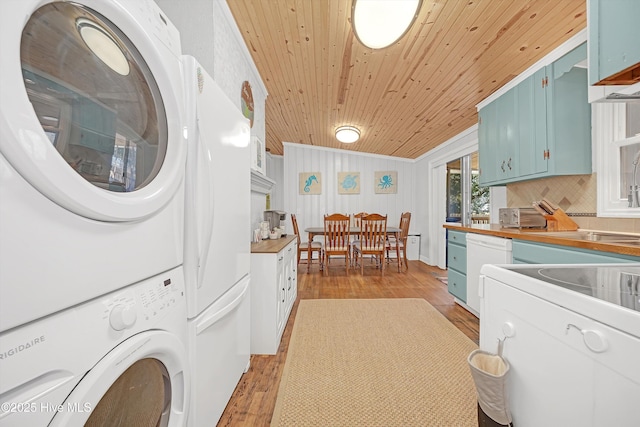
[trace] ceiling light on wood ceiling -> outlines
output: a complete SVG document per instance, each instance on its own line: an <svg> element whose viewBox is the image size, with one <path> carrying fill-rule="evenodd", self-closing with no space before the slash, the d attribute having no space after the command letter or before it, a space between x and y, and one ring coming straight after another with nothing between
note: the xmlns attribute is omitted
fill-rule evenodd
<svg viewBox="0 0 640 427"><path fill-rule="evenodd" d="M417 17L423 0L353 0L352 7L352 25L355 35L362 44L373 49L380 49L392 45L402 37L409 29Z"/></svg>
<svg viewBox="0 0 640 427"><path fill-rule="evenodd" d="M360 135L360 131L356 127L350 126L341 126L336 129L335 134L337 140L343 143L354 143L359 139Z"/></svg>
<svg viewBox="0 0 640 427"><path fill-rule="evenodd" d="M76 22L77 27L81 37L92 52L104 63L114 71L121 75L125 76L129 74L130 70L129 64L126 57L115 40L98 24L85 18L79 18Z"/></svg>

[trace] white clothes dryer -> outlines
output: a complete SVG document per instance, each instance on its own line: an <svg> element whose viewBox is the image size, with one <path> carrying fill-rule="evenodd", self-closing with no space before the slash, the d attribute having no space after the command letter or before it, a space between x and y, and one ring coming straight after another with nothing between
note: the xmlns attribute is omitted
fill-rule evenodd
<svg viewBox="0 0 640 427"><path fill-rule="evenodd" d="M0 164L0 333L179 266L183 261L185 140L183 134L183 104L179 33L152 0L79 0L74 2L43 0L2 0L0 6Z"/></svg>
<svg viewBox="0 0 640 427"><path fill-rule="evenodd" d="M182 266L141 282L56 314L0 334L0 426L71 426L86 425L165 426L178 427L186 424L190 393L190 381L186 337L186 307Z"/></svg>

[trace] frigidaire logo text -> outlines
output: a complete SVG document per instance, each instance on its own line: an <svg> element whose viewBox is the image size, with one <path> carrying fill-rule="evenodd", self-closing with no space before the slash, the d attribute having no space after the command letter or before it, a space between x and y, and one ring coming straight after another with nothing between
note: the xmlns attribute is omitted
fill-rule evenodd
<svg viewBox="0 0 640 427"><path fill-rule="evenodd" d="M4 360L17 354L23 351L28 350L35 346L44 342L45 340L45 335L38 337L17 346L6 351L2 351L0 354L0 360Z"/></svg>

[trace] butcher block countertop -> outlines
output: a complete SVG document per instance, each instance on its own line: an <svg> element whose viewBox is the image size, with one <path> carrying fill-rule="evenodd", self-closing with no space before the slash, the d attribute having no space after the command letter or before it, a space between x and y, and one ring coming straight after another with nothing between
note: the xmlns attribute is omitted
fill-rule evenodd
<svg viewBox="0 0 640 427"><path fill-rule="evenodd" d="M562 236L553 236L558 232L549 232L544 229L531 229L503 228L497 224L476 224L464 226L459 223L447 223L442 226L448 229L507 238L531 241L535 242L558 245L580 248L640 257L640 245L631 243L627 244L619 242L604 242L579 239L574 239Z"/></svg>
<svg viewBox="0 0 640 427"><path fill-rule="evenodd" d="M296 234L292 235L288 235L277 239L271 239L265 240L255 243L251 243L251 253L272 253L276 254L286 247L289 244L296 239Z"/></svg>

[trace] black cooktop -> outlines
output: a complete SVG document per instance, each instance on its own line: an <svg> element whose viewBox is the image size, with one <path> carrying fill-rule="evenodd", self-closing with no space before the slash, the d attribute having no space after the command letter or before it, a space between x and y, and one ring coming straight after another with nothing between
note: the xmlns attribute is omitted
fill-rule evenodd
<svg viewBox="0 0 640 427"><path fill-rule="evenodd" d="M637 311L640 311L640 265L628 266L622 264L618 266L597 266L589 265L529 267L523 268L506 268L515 272L555 285Z"/></svg>

